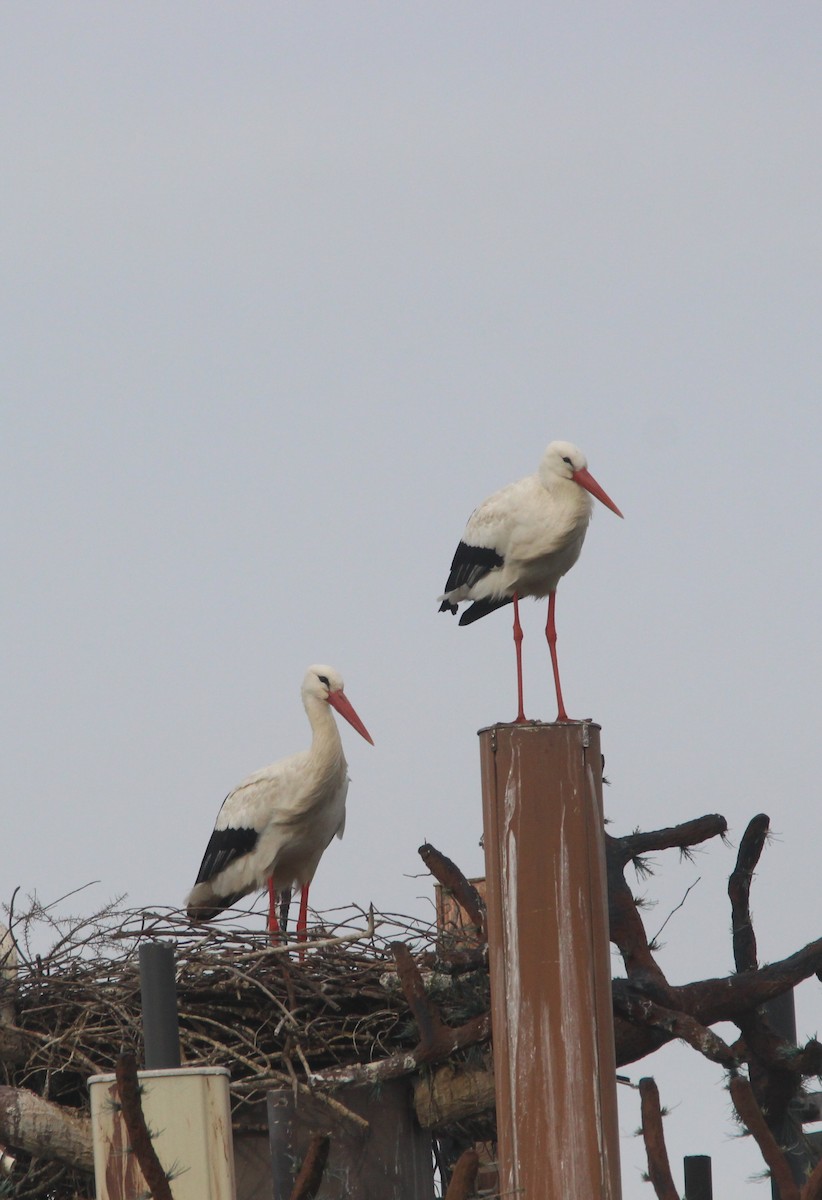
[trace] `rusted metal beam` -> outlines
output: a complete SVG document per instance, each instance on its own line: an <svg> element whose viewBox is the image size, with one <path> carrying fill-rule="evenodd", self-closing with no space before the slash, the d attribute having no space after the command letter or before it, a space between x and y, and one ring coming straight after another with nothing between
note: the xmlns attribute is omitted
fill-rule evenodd
<svg viewBox="0 0 822 1200"><path fill-rule="evenodd" d="M550 725L499 725L480 731L493 1032L501 1193L567 1200L568 1196L620 1200L619 1150L601 787L599 727L588 722Z"/></svg>

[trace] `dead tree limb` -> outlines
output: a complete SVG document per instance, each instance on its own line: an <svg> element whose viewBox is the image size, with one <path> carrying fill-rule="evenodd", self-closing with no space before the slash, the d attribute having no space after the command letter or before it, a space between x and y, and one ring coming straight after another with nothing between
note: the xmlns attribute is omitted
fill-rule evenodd
<svg viewBox="0 0 822 1200"><path fill-rule="evenodd" d="M679 1193L672 1178L664 1136L658 1088L654 1080L648 1076L639 1080L641 1107L642 1132L647 1155L649 1177L655 1191L658 1200L679 1200Z"/></svg>
<svg viewBox="0 0 822 1200"><path fill-rule="evenodd" d="M117 1059L115 1071L123 1121L129 1136L129 1143L154 1200L173 1200L170 1184L152 1143L142 1108L136 1062L134 1054L122 1054Z"/></svg>
<svg viewBox="0 0 822 1200"><path fill-rule="evenodd" d="M822 1159L821 1157L809 1176L801 1192L801 1200L822 1200Z"/></svg>
<svg viewBox="0 0 822 1200"><path fill-rule="evenodd" d="M471 1067L460 1065L446 1064L422 1075L414 1084L414 1103L417 1119L422 1128L442 1129L493 1109L495 1101L495 1085L493 1072L490 1067Z"/></svg>
<svg viewBox="0 0 822 1200"><path fill-rule="evenodd" d="M467 1148L456 1162L444 1200L468 1200L474 1190L479 1169L479 1157L476 1150L472 1148Z"/></svg>
<svg viewBox="0 0 822 1200"><path fill-rule="evenodd" d="M769 818L764 814L759 814L750 821L741 840L734 869L729 879L728 890L732 912L732 935L734 959L737 972L755 970L758 964L756 940L750 915L749 898L753 875L764 847L769 827Z"/></svg>
<svg viewBox="0 0 822 1200"><path fill-rule="evenodd" d="M802 1065L794 1053L794 1047L772 1029L761 1007L757 1006L739 1014L737 1021L745 1048L751 1086L771 1132L782 1142L793 1139L794 1133L789 1113L790 1104L801 1088L803 1077ZM735 964L738 973L752 972L758 969L757 945L750 910L750 890L754 874L767 839L770 821L767 815L759 814L750 821L740 842L735 867L729 879L728 890L732 913L732 938ZM801 1057L807 1061L814 1059L813 1046L808 1046ZM786 1133L786 1120L792 1131Z"/></svg>
<svg viewBox="0 0 822 1200"><path fill-rule="evenodd" d="M426 994L422 978L407 945L401 942L391 942L391 948L396 960L398 976L410 1008L420 1032L420 1042L413 1052L417 1065L442 1061L463 1046L485 1039L487 1029L490 1034L490 1013L484 1013L457 1027L452 1027L443 1022L438 1011Z"/></svg>
<svg viewBox="0 0 822 1200"><path fill-rule="evenodd" d="M485 905L477 890L467 879L454 862L429 843L425 843L419 848L418 852L424 863L439 883L450 890L484 940L487 940Z"/></svg>
<svg viewBox="0 0 822 1200"><path fill-rule="evenodd" d="M663 1004L669 1003L669 984L654 957L632 892L624 876L625 867L649 852L677 847L684 851L702 842L725 833L728 825L723 816L711 814L675 826L653 831L616 837L606 834L606 856L611 940L618 948L623 958L627 976Z"/></svg>
<svg viewBox="0 0 822 1200"><path fill-rule="evenodd" d="M724 835L727 830L727 821L720 814L709 814L675 826L647 832L637 832L614 839L619 845L624 865L642 855L653 852L677 847L683 850L715 837Z"/></svg>
<svg viewBox="0 0 822 1200"><path fill-rule="evenodd" d="M668 984L663 972L656 962L649 946L645 929L632 892L624 876L626 862L621 840L605 834L610 939L620 950L628 979L650 989L656 997L664 1001L668 993Z"/></svg>
<svg viewBox="0 0 822 1200"><path fill-rule="evenodd" d="M315 1134L311 1140L290 1196L290 1200L314 1200L321 1186L330 1149L330 1139L327 1135Z"/></svg>
<svg viewBox="0 0 822 1200"><path fill-rule="evenodd" d="M0 1142L37 1157L55 1159L72 1167L91 1172L93 1168L91 1121L87 1115L46 1100L30 1090L0 1085Z"/></svg>
<svg viewBox="0 0 822 1200"><path fill-rule="evenodd" d="M419 1050L424 1054L432 1052L443 1032L443 1023L437 1011L427 997L421 975L406 944L396 941L390 944L396 961L398 977L420 1034Z"/></svg>
<svg viewBox="0 0 822 1200"><path fill-rule="evenodd" d="M710 1029L685 1012L667 1009L644 997L625 992L614 995L614 1007L622 1016L646 1026L656 1027L665 1031L673 1038L682 1039L707 1058L727 1068L738 1066L738 1059L730 1046Z"/></svg>
<svg viewBox="0 0 822 1200"><path fill-rule="evenodd" d="M443 1061L458 1051L469 1046L489 1041L491 1037L491 1026L490 1013L484 1013L470 1019L460 1026L444 1026L444 1034L433 1049L425 1054L420 1052L419 1047L400 1052L369 1063L356 1063L327 1068L310 1074L310 1083L337 1087L346 1084L371 1085L413 1073L424 1063Z"/></svg>
<svg viewBox="0 0 822 1200"><path fill-rule="evenodd" d="M801 1192L794 1181L786 1158L769 1129L749 1082L741 1076L736 1076L730 1082L730 1092L733 1103L740 1118L757 1143L779 1193L781 1200L801 1200Z"/></svg>

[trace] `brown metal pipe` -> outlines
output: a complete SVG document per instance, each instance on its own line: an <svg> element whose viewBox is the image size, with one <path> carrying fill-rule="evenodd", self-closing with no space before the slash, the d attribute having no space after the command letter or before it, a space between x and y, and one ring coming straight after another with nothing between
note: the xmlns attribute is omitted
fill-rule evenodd
<svg viewBox="0 0 822 1200"><path fill-rule="evenodd" d="M540 1200L620 1200L621 1190L603 828L599 727L589 722L548 725L499 725L480 731L494 1060L495 1064L500 1192Z"/></svg>

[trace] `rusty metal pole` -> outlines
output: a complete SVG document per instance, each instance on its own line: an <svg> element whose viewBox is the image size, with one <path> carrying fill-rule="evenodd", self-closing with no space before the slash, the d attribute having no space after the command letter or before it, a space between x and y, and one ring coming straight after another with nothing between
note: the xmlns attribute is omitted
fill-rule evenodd
<svg viewBox="0 0 822 1200"><path fill-rule="evenodd" d="M497 725L480 732L498 1142L499 1192L526 1200L615 1200L621 1197L613 1024L603 830L599 727L591 722L548 725Z"/></svg>

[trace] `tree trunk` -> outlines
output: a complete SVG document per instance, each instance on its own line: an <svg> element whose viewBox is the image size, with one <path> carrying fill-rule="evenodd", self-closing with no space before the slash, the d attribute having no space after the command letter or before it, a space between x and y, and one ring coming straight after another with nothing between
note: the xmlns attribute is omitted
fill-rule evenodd
<svg viewBox="0 0 822 1200"><path fill-rule="evenodd" d="M32 1091L0 1085L0 1142L38 1157L62 1161L70 1166L89 1172L93 1172L93 1157L91 1123L89 1117L74 1110L46 1101Z"/></svg>
<svg viewBox="0 0 822 1200"><path fill-rule="evenodd" d="M491 1069L477 1068L463 1069L447 1064L417 1081L414 1088L414 1101L417 1118L423 1128L437 1129L489 1111L494 1107L495 1098L493 1073Z"/></svg>

